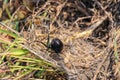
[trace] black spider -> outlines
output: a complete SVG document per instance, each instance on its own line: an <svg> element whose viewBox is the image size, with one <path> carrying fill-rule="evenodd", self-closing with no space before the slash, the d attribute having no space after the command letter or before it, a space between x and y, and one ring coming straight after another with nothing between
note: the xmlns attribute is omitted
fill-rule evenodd
<svg viewBox="0 0 120 80"><path fill-rule="evenodd" d="M41 43L49 49L50 48L56 52L54 53L60 53L61 52L63 48L63 44L61 40L57 38L53 38L51 42L49 42L49 36L48 39L47 44L45 44L41 42Z"/></svg>
<svg viewBox="0 0 120 80"><path fill-rule="evenodd" d="M52 50L53 50L57 53L60 53L61 52L63 48L63 44L61 40L57 38L53 38L55 39L52 39L50 46Z"/></svg>

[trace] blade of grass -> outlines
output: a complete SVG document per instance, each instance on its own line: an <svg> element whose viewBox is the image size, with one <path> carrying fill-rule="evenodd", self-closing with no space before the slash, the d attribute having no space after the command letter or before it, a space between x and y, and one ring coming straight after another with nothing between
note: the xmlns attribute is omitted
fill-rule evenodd
<svg viewBox="0 0 120 80"><path fill-rule="evenodd" d="M10 17L12 17L9 9L8 8L7 6L6 9L5 9L10 19L12 18Z"/></svg>
<svg viewBox="0 0 120 80"><path fill-rule="evenodd" d="M115 61L117 63L119 59L119 57L117 49L117 44L115 40L114 43L114 49Z"/></svg>
<svg viewBox="0 0 120 80"><path fill-rule="evenodd" d="M3 55L0 61L0 63L1 65L5 57L5 55Z"/></svg>
<svg viewBox="0 0 120 80"><path fill-rule="evenodd" d="M6 44L10 45L13 44L9 41L2 38L0 38L0 42Z"/></svg>
<svg viewBox="0 0 120 80"><path fill-rule="evenodd" d="M28 70L26 71L22 74L14 79L12 80L18 80L27 75L31 73L33 70Z"/></svg>
<svg viewBox="0 0 120 80"><path fill-rule="evenodd" d="M9 26L8 27L5 23L1 22L0 21L0 25L5 27L10 30L10 31L15 33L16 34L20 36L20 34ZM6 21L9 22L9 20Z"/></svg>
<svg viewBox="0 0 120 80"><path fill-rule="evenodd" d="M7 30L0 29L0 33L5 33L11 36L12 37L17 39L20 38L17 34L10 32Z"/></svg>
<svg viewBox="0 0 120 80"><path fill-rule="evenodd" d="M117 42L115 37L114 40L114 50L115 62L117 63L119 59L119 57L117 47ZM115 35L116 38L117 33L115 32L114 36Z"/></svg>
<svg viewBox="0 0 120 80"><path fill-rule="evenodd" d="M29 58L22 56L11 56L13 57L24 60L29 61L33 61L39 63L47 64L49 66L53 66L51 64L41 59L37 59Z"/></svg>
<svg viewBox="0 0 120 80"><path fill-rule="evenodd" d="M19 21L16 21L15 24L15 30L18 31L19 31Z"/></svg>
<svg viewBox="0 0 120 80"><path fill-rule="evenodd" d="M3 5L6 12L9 18L11 18L12 17L10 11L8 7L8 0L4 0Z"/></svg>
<svg viewBox="0 0 120 80"><path fill-rule="evenodd" d="M52 69L46 69L40 68L36 66L37 67L33 66L34 67L28 66L18 66L12 65L14 66L8 66L11 68L15 68L24 69L37 70L43 70L51 72L55 71Z"/></svg>
<svg viewBox="0 0 120 80"><path fill-rule="evenodd" d="M21 49L17 48L15 48L11 49L8 53L11 55L20 56L27 54L29 51L25 49L19 48Z"/></svg>

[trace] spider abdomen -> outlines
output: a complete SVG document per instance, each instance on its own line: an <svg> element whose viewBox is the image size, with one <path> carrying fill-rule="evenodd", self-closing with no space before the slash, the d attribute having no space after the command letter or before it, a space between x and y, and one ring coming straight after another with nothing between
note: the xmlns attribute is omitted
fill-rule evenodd
<svg viewBox="0 0 120 80"><path fill-rule="evenodd" d="M55 51L56 53L60 53L61 52L63 48L63 44L61 40L57 38L53 38L55 39L52 39L51 44L51 49Z"/></svg>

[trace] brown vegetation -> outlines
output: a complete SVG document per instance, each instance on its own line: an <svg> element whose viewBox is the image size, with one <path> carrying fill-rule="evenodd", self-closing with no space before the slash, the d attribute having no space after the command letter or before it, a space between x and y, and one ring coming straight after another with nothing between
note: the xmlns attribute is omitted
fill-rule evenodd
<svg viewBox="0 0 120 80"><path fill-rule="evenodd" d="M120 24L120 1L118 0L9 0L8 3L2 2L5 0L1 1L0 2L1 6L0 7L0 21L1 19L0 28L3 29L7 29L19 35L25 39L24 43L20 43L23 47L40 58L46 61L51 63L53 67L57 68L61 71L65 72L67 74L67 79L74 80L119 80L120 76L119 70L120 70L119 60L120 48L120 28L119 30ZM46 44L48 40L50 41L55 38L59 38L63 43L63 51L58 54L57 54L52 50L44 45L47 45L51 43ZM65 80L66 78L66 74L65 76L63 75L57 74L54 79L59 80ZM49 78L49 74L47 74L48 76L47 80L51 80L54 78ZM11 38L5 37L3 38L9 39L15 40ZM18 27L15 27L16 24L18 24ZM3 71L1 70L0 70L1 73ZM3 34L2 37L4 36Z"/></svg>

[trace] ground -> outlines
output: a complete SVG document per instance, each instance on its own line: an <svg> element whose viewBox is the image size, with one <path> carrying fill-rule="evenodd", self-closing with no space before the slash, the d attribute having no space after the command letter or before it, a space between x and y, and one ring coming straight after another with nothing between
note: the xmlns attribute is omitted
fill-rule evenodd
<svg viewBox="0 0 120 80"><path fill-rule="evenodd" d="M0 0L0 59L0 79L15 80L33 80L37 79L54 80L119 80L120 76L119 70L120 70L119 60L120 50L120 10L120 0ZM61 49L61 44L57 43L53 44L52 45L56 47L56 45L60 46L61 50L57 52L56 50L51 47L51 42L55 38L59 39L63 45Z"/></svg>

